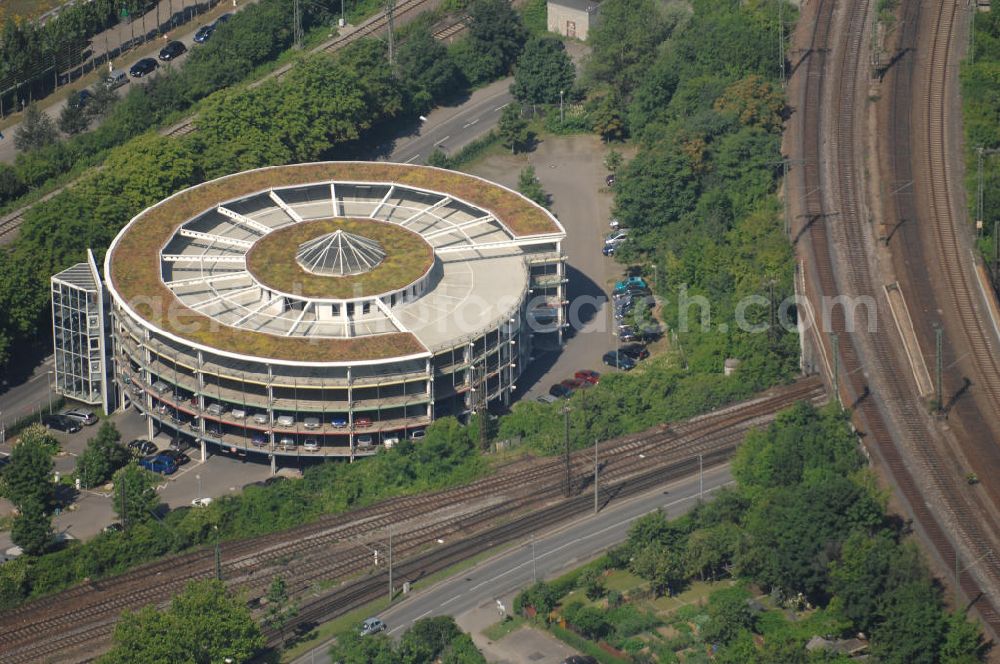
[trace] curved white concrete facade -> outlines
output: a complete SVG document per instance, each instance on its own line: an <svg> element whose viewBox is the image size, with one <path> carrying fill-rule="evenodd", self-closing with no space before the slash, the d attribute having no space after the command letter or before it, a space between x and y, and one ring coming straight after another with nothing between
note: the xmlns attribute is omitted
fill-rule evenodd
<svg viewBox="0 0 1000 664"><path fill-rule="evenodd" d="M190 338L180 324L155 321L139 313L135 300L123 297L113 278L116 245L129 233L143 233L144 216L140 213L117 237L104 263L112 305L115 372L120 390L160 428L172 436L251 455L355 456L373 452L384 440L408 436L441 415L463 416L482 405L482 398L507 403L539 333L559 344L565 315L565 266L561 250L562 231L520 236L490 210L445 192L391 182L337 180L272 187L217 204L180 220L159 252L158 278L185 311L194 311L218 327L220 343L213 346L211 334ZM390 291L339 298L309 297L277 290L247 270L246 256L254 244L278 229L330 217L395 224L420 236L434 251L430 267L414 281ZM244 331L259 340L263 333L276 344L297 340L312 350L303 360L241 351L240 336ZM395 356L383 344L412 335L417 341ZM323 348L350 343L350 357L323 358Z"/></svg>

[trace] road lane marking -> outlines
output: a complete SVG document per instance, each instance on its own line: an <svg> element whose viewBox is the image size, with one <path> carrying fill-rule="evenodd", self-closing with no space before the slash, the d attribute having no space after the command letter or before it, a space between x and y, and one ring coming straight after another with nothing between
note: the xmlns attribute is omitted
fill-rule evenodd
<svg viewBox="0 0 1000 664"><path fill-rule="evenodd" d="M419 154L416 154L409 159L404 162L404 163L409 164L420 156Z"/></svg>
<svg viewBox="0 0 1000 664"><path fill-rule="evenodd" d="M476 119L471 121L463 126L463 128L468 128L474 125L479 122L479 118Z"/></svg>
<svg viewBox="0 0 1000 664"><path fill-rule="evenodd" d="M448 135L434 143L435 147L439 145L450 138L450 135Z"/></svg>
<svg viewBox="0 0 1000 664"><path fill-rule="evenodd" d="M461 594L459 594L447 600L442 603L442 607L448 604L461 598Z"/></svg>
<svg viewBox="0 0 1000 664"><path fill-rule="evenodd" d="M504 108L509 105L509 102L508 102L494 109L494 111L500 111Z"/></svg>
<svg viewBox="0 0 1000 664"><path fill-rule="evenodd" d="M577 545L582 540L592 538L631 522L645 515L645 513L631 516L625 519L609 525L604 528L582 536L572 541L545 552L538 553L534 556L536 561L571 546ZM487 584L495 581L521 568L531 564L531 560L529 559L469 589L473 591ZM693 495L675 500L665 504L664 509L689 501L699 499L698 493ZM727 482L711 489L706 489L706 492L714 491L731 483Z"/></svg>

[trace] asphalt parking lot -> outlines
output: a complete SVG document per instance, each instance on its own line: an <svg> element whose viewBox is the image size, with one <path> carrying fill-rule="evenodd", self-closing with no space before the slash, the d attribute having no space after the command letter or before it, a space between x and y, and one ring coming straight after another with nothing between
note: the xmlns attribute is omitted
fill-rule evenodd
<svg viewBox="0 0 1000 664"><path fill-rule="evenodd" d="M533 398L546 393L552 384L571 377L580 369L592 369L605 373L614 370L601 364L602 354L617 347L609 308L605 300L614 281L621 278L622 267L612 259L601 254L604 236L608 233L612 196L605 184L606 170L603 163L608 148L595 136L548 137L530 153L513 156L506 155L487 158L468 170L473 173L516 189L519 173L525 166L532 165L544 189L552 198L551 209L567 230L564 250L568 258L568 285L571 329L569 338L561 352L540 353L519 381L518 398ZM604 302L596 310L591 302Z"/></svg>
<svg viewBox="0 0 1000 664"><path fill-rule="evenodd" d="M270 467L265 464L243 462L224 456L209 456L205 462L200 461L199 449L186 450L191 459L172 475L164 477L157 489L161 498L161 504L171 509L189 506L194 498L205 497L218 498L238 491L247 484L262 481L272 476ZM106 526L118 519L113 510L111 496L102 488L78 491L71 505L53 518L53 530L58 533L66 533L78 539L87 539L96 535ZM75 470L77 457L83 452L89 439L96 435L99 425L84 427L81 431L71 434L55 431L51 433L60 441L61 450L54 460L54 471L65 477ZM147 438L146 424L133 409L111 416L125 443L136 438ZM8 532L0 532L0 553L12 545ZM12 504L0 499L0 515L11 514ZM169 439L161 436L154 439L161 449L169 445ZM10 445L0 446L0 453L10 453Z"/></svg>

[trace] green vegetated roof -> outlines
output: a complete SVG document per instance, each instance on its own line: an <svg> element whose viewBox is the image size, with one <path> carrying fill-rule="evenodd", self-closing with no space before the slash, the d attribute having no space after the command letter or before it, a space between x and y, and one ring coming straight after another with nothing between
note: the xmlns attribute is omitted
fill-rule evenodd
<svg viewBox="0 0 1000 664"><path fill-rule="evenodd" d="M255 243L248 255L247 265L250 272L263 284L285 293L295 293L308 298L343 299L376 295L401 289L417 280L430 269L434 259L432 247L416 233L391 223L370 220L337 218L302 222L274 231ZM381 245L386 255L380 264L370 271L350 276L326 276L311 273L302 268L296 258L297 251L302 243L339 230L373 240Z"/></svg>
<svg viewBox="0 0 1000 664"><path fill-rule="evenodd" d="M384 359L428 352L413 333L398 333L343 339L288 338L226 326L183 305L161 280L159 252L180 225L197 215L223 202L274 188L329 181L393 182L452 195L491 212L518 236L561 232L560 228L543 209L513 192L461 173L419 166L370 162L328 162L274 167L239 173L189 188L139 214L121 236L111 255L110 278L119 294L141 316L164 330L203 345L241 354L281 360L323 362Z"/></svg>

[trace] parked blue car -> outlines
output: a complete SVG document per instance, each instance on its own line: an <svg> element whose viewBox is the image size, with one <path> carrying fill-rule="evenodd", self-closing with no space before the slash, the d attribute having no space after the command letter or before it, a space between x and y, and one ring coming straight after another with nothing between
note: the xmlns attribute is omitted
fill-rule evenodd
<svg viewBox="0 0 1000 664"><path fill-rule="evenodd" d="M156 473L167 475L174 473L177 469L177 465L175 461L167 455L159 454L145 457L139 460L139 465L143 468Z"/></svg>
<svg viewBox="0 0 1000 664"><path fill-rule="evenodd" d="M619 281L615 284L614 291L615 294L624 293L632 289L646 289L649 287L643 278L635 276L631 276L624 280Z"/></svg>

